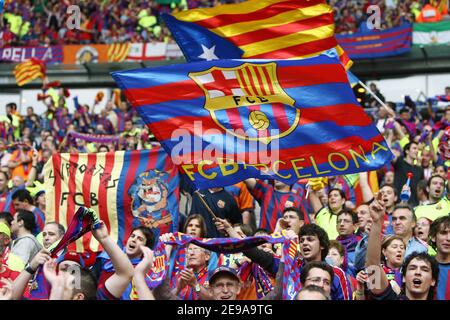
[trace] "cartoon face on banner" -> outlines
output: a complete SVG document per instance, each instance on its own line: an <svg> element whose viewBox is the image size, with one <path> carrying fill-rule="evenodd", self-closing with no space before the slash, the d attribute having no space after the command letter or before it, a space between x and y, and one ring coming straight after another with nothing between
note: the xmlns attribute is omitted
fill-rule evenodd
<svg viewBox="0 0 450 320"><path fill-rule="evenodd" d="M188 75L195 81L205 94L204 108L209 111L211 117L217 125L229 133L242 139L268 143L272 140L282 138L295 130L300 120L300 109L294 107L295 102L280 85L277 78L277 65L273 63L259 64L245 63L239 66L231 68L214 67L200 72L192 72Z"/></svg>
<svg viewBox="0 0 450 320"><path fill-rule="evenodd" d="M168 226L172 221L172 217L168 209L167 203L168 201L168 180L169 176L167 173L156 170L150 170L139 175L136 180L129 190L129 194L132 199L132 212L142 225L152 228L158 228L160 229Z"/></svg>

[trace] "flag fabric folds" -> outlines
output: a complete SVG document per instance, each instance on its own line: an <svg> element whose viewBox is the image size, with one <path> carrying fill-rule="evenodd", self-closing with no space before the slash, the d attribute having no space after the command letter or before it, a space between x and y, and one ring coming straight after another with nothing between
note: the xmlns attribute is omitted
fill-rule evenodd
<svg viewBox="0 0 450 320"><path fill-rule="evenodd" d="M111 135L91 134L80 133L73 131L67 133L67 137L70 137L74 139L79 139L90 142L105 143L111 143L118 142L120 138L118 135Z"/></svg>
<svg viewBox="0 0 450 320"><path fill-rule="evenodd" d="M73 216L72 221L70 222L64 235L55 247L50 250L53 257L56 257L59 252L67 247L71 243L75 241L87 233L93 228L95 229L99 223L98 216L93 209L83 207L79 207Z"/></svg>
<svg viewBox="0 0 450 320"><path fill-rule="evenodd" d="M440 21L442 22L422 23L415 23L413 26L413 44L416 45L432 46L437 45L450 45L450 21Z"/></svg>
<svg viewBox="0 0 450 320"><path fill-rule="evenodd" d="M79 206L88 207L98 213L99 219L104 221L113 239L123 245L127 238L131 233L132 228L141 225L149 226L157 237L161 233L178 231L178 191L179 179L177 170L162 148L156 147L151 150L135 151L122 151L93 154L54 154L44 167L47 212L46 221L55 221L66 226ZM77 241L73 249L82 253L86 248L94 252L99 251L99 245L89 232Z"/></svg>
<svg viewBox="0 0 450 320"><path fill-rule="evenodd" d="M163 15L164 20L188 61L207 61L216 56L221 59L247 58L256 59L296 59L317 55L332 48L337 48L343 65L350 69L351 62L347 55L338 45L334 36L334 24L333 9L323 0L300 1L296 0L252 0L234 4L221 5L211 8L201 8L184 11L174 14L174 17ZM218 41L217 35L224 40ZM244 55L238 54L241 49Z"/></svg>
<svg viewBox="0 0 450 320"><path fill-rule="evenodd" d="M22 86L38 78L44 79L46 72L45 62L34 58L21 63L16 66L14 70L14 75L16 79L17 86Z"/></svg>
<svg viewBox="0 0 450 320"><path fill-rule="evenodd" d="M377 169L393 157L384 139L356 100L348 81L346 73L339 61L326 55L301 60L220 60L117 72L111 74L128 99L172 158L197 188L217 187L236 183L250 177L271 178L292 184L303 178L346 174Z"/></svg>
<svg viewBox="0 0 450 320"><path fill-rule="evenodd" d="M360 81L351 71L347 70L347 74L349 82L352 88L357 85Z"/></svg>
<svg viewBox="0 0 450 320"><path fill-rule="evenodd" d="M354 192L355 198L355 206L357 207L365 203L363 196L362 191L359 180L359 174L351 174L349 175L345 175L344 178L347 183L349 187L351 187ZM379 184L378 180L377 173L376 171L372 171L368 173L368 181L370 188L371 189L373 193L377 193L379 190Z"/></svg>
<svg viewBox="0 0 450 320"><path fill-rule="evenodd" d="M401 26L381 31L358 32L348 35L337 35L336 37L338 42L349 56L352 59L365 59L385 57L400 55L408 52L411 50L412 42L412 24L408 23Z"/></svg>

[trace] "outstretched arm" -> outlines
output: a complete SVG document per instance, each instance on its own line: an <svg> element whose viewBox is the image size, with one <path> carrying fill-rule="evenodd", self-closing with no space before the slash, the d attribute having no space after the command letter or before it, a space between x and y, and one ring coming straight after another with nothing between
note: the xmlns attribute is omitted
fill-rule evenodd
<svg viewBox="0 0 450 320"><path fill-rule="evenodd" d="M367 203L373 199L373 193L370 187L368 180L368 172L360 172L359 175L359 181L362 193L363 198L363 202Z"/></svg>
<svg viewBox="0 0 450 320"><path fill-rule="evenodd" d="M143 258L139 264L135 267L134 272L134 283L140 301L141 300L156 300L152 292L147 285L145 278L147 274L153 266L154 257L153 252L150 248L141 245L141 250L143 254Z"/></svg>
<svg viewBox="0 0 450 320"><path fill-rule="evenodd" d="M369 234L366 264L368 277L368 281L367 283L369 288L374 295L381 295L388 287L390 285L384 270L380 265L381 259L381 243L382 229L385 211L384 207L381 200L381 194L379 193L376 200L371 203L369 208L373 223Z"/></svg>
<svg viewBox="0 0 450 320"><path fill-rule="evenodd" d="M95 238L102 246L110 258L114 268L115 272L112 276L107 279L105 283L105 287L115 298L120 298L131 281L134 274L134 269L128 257L112 239L109 235L105 225L101 220L100 227L91 231Z"/></svg>
<svg viewBox="0 0 450 320"><path fill-rule="evenodd" d="M32 279L33 275L24 269L14 281L12 297L13 300L20 300L22 297L28 283ZM34 272L47 261L51 259L49 250L43 249L36 254L30 263L30 267Z"/></svg>
<svg viewBox="0 0 450 320"><path fill-rule="evenodd" d="M312 208L313 208L314 214L317 214L322 207L322 204L315 190L311 190L309 194L309 197Z"/></svg>

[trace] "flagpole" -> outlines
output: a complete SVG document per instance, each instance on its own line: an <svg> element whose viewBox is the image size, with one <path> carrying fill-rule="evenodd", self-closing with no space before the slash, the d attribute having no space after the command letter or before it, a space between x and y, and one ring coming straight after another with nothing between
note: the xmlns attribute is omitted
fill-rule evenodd
<svg viewBox="0 0 450 320"><path fill-rule="evenodd" d="M212 217L214 219L218 218L217 217L213 212L209 206L203 198L203 197L199 192L199 190L197 190L193 193L196 193L200 199L203 204L206 208L209 213Z"/></svg>
<svg viewBox="0 0 450 320"><path fill-rule="evenodd" d="M371 91L371 89L364 84L360 79L358 83L359 84L368 92L372 95L377 102L381 104L381 106L385 108L385 109L391 116L395 116L395 112L394 114L387 106L375 93Z"/></svg>

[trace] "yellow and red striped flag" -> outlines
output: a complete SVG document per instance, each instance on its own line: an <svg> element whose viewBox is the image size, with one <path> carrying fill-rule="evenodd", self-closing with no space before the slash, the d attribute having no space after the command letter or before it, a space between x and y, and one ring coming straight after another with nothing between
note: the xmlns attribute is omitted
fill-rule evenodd
<svg viewBox="0 0 450 320"><path fill-rule="evenodd" d="M35 79L40 78L44 79L46 75L46 69L44 61L32 58L31 59L21 63L16 66L14 70L14 75L16 79L17 86L22 86L34 80Z"/></svg>
<svg viewBox="0 0 450 320"><path fill-rule="evenodd" d="M351 61L344 51L338 44L334 36L335 27L332 7L327 4L325 0L251 0L240 3L224 5L208 8L193 9L173 14L180 24L175 21L164 18L168 26L180 47L184 46L182 29L186 27L186 23L195 24L197 28L203 28L227 40L243 51L242 58L255 59L296 59L310 57L331 49L336 49L343 65L348 69L351 65Z"/></svg>
<svg viewBox="0 0 450 320"><path fill-rule="evenodd" d="M133 227L143 225L151 228L156 238L161 234L178 230L179 220L178 211L179 189L179 177L177 168L163 148L156 146L150 150L109 152L105 153L54 153L44 167L44 184L46 192L46 221L55 221L67 227L74 215L81 206L93 209L107 227L113 240L124 244L132 231ZM81 253L88 249L97 253L101 249L98 242L88 233L68 247ZM152 190L151 194L147 190Z"/></svg>
<svg viewBox="0 0 450 320"><path fill-rule="evenodd" d="M131 48L131 44L130 43L126 43L124 44L115 44L109 45L108 52L108 61L111 62L123 62L127 57Z"/></svg>

